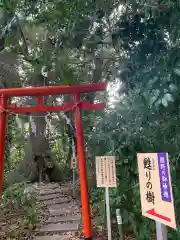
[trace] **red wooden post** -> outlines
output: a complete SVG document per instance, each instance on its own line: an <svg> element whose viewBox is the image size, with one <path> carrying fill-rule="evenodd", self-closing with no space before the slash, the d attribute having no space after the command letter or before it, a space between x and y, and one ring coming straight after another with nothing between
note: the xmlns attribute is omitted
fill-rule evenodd
<svg viewBox="0 0 180 240"><path fill-rule="evenodd" d="M0 97L0 199L2 196L2 188L3 180L4 164L4 160L5 148L5 144L6 128L6 112L2 109L6 109L7 103L7 98L2 95Z"/></svg>
<svg viewBox="0 0 180 240"><path fill-rule="evenodd" d="M80 182L81 198L82 208L82 212L84 228L84 237L86 240L90 240L92 239L92 235L91 220L90 211L89 196L88 191L87 174L85 156L84 141L83 130L82 121L81 110L79 106L77 105L75 109L75 116L76 134L77 142L78 162L79 170ZM75 104L78 104L80 100L80 95L81 94L77 93L73 95Z"/></svg>

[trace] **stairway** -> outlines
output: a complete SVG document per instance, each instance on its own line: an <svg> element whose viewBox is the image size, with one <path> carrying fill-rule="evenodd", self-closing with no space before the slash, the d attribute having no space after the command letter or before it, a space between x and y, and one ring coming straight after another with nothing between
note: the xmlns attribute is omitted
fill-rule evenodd
<svg viewBox="0 0 180 240"><path fill-rule="evenodd" d="M72 239L72 240L80 238L80 234L81 212L80 205L78 201L73 199L72 198L69 193L70 188L67 184L61 185L55 184L57 183L45 184L42 183L37 186L36 192L36 196L37 200L41 202L42 204L46 206L47 211L45 212L41 222L36 226L34 240L68 240Z"/></svg>

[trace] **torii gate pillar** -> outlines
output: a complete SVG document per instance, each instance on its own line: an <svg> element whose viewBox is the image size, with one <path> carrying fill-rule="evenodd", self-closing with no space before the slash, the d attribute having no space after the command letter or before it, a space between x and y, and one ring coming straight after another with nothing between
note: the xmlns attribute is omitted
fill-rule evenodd
<svg viewBox="0 0 180 240"><path fill-rule="evenodd" d="M92 238L92 234L91 219L90 214L89 195L88 191L87 174L86 166L85 153L84 138L82 122L82 117L81 110L78 104L80 101L80 95L78 94L74 94L74 103L78 105L77 106L74 111L75 115L76 136L77 142L78 162L79 170L81 197L82 208L82 212L84 227L84 236L86 240L91 240Z"/></svg>
<svg viewBox="0 0 180 240"><path fill-rule="evenodd" d="M3 175L4 163L5 147L6 130L6 117L7 113L2 109L6 109L7 105L7 97L6 97L2 95L1 97L0 95L0 107L1 105L0 114L0 193L2 193L2 187Z"/></svg>

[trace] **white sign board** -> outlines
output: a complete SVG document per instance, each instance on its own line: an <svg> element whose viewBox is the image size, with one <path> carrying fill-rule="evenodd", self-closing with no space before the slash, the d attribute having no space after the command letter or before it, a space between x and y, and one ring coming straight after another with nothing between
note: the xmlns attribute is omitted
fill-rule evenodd
<svg viewBox="0 0 180 240"><path fill-rule="evenodd" d="M176 223L174 209L171 181L169 166L168 153L137 153L138 166L139 170L140 191L141 197L141 201L142 215L152 219L166 225L176 229Z"/></svg>
<svg viewBox="0 0 180 240"><path fill-rule="evenodd" d="M116 174L115 157L113 156L103 156L101 157L96 157L96 175L97 187L110 188L112 188L117 187L116 178Z"/></svg>

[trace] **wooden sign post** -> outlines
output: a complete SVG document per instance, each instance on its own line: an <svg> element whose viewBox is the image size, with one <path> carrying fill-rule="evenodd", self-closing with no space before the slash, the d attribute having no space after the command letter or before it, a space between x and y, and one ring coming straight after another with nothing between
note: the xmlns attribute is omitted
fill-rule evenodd
<svg viewBox="0 0 180 240"><path fill-rule="evenodd" d="M101 187L105 188L106 206L107 222L108 236L108 240L110 240L112 239L111 234L111 222L110 211L109 192L109 188L113 188L117 187L116 178L116 177L115 156L104 156L102 157L96 157L96 175L97 187Z"/></svg>
<svg viewBox="0 0 180 240"><path fill-rule="evenodd" d="M169 166L168 153L139 153L137 154L139 173L140 188L142 215L143 215L156 221L157 237L158 240L167 240L167 234L166 230L165 225L176 229L176 223L174 209L173 197L172 193L171 180Z"/></svg>

